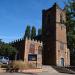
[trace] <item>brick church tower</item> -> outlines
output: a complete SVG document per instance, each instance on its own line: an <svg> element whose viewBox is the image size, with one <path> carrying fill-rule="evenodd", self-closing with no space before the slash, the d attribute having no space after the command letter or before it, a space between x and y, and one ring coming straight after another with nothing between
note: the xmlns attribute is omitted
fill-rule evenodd
<svg viewBox="0 0 75 75"><path fill-rule="evenodd" d="M65 66L69 66L70 64L70 53L68 48L67 47L67 42L66 31L66 27L64 23L65 23L66 19L66 15L65 10L62 10L56 3L52 6L54 7L48 8L50 9L44 10L42 12L42 32L43 46L43 53L42 51L43 55L43 64L48 65Z"/></svg>

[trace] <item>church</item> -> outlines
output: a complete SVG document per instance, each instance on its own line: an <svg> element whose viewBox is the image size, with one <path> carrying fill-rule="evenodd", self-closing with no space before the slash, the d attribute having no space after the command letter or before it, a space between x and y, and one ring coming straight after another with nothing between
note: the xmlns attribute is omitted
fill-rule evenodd
<svg viewBox="0 0 75 75"><path fill-rule="evenodd" d="M39 67L43 65L41 64L45 65L49 65L62 66L69 66L70 64L70 51L67 47L67 43L66 28L65 24L66 20L66 13L65 9L62 9L55 3L52 7L48 9L44 9L42 12L42 35L40 36L39 40L36 39L32 39L32 41L29 37L29 39L27 38L14 42L12 45L17 48L18 52L18 59L20 60L27 61L31 63L35 63L36 65L36 67L41 68ZM38 41L40 40L41 40L42 41Z"/></svg>
<svg viewBox="0 0 75 75"><path fill-rule="evenodd" d="M68 48L67 47L67 43L66 28L65 24L66 20L66 13L65 9L61 9L56 3L53 5L54 6L46 10L43 10L42 15L42 35L43 45L43 49L42 53L43 51L42 57L43 55L43 64L48 65L64 66L69 66L70 64L70 52Z"/></svg>

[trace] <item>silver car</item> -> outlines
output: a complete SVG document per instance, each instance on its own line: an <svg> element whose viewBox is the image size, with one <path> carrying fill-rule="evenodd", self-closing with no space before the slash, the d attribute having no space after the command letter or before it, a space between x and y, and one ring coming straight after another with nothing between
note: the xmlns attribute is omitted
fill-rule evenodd
<svg viewBox="0 0 75 75"><path fill-rule="evenodd" d="M8 64L9 62L9 58L4 56L0 56L0 63L3 64Z"/></svg>

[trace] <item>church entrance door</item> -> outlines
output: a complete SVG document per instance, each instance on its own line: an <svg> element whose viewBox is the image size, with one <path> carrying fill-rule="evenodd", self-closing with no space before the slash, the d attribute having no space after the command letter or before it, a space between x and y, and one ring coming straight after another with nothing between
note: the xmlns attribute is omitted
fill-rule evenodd
<svg viewBox="0 0 75 75"><path fill-rule="evenodd" d="M61 58L61 66L64 66L64 58Z"/></svg>

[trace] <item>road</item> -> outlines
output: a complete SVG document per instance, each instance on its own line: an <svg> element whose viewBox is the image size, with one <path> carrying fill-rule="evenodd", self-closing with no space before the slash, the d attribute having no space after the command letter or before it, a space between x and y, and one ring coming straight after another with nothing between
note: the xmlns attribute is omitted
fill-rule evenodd
<svg viewBox="0 0 75 75"><path fill-rule="evenodd" d="M0 75L34 75L30 73L25 74L23 73L22 73L0 73Z"/></svg>
<svg viewBox="0 0 75 75"><path fill-rule="evenodd" d="M28 74L22 73L0 73L0 75L75 75L73 74L67 74L61 73L57 74L59 73L55 74L57 73L52 73L52 74L47 72L43 72L41 73L34 74L30 73L26 73Z"/></svg>

